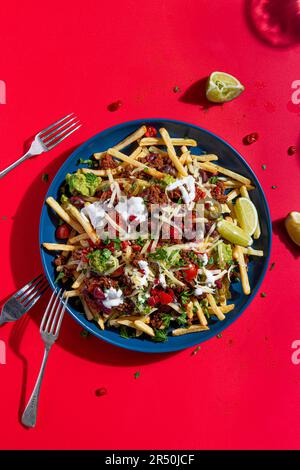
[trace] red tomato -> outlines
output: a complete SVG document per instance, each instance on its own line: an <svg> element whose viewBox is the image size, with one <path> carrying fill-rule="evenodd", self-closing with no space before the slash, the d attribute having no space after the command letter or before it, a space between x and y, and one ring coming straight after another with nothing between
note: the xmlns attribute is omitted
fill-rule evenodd
<svg viewBox="0 0 300 470"><path fill-rule="evenodd" d="M69 237L70 233L70 229L68 225L68 224L65 223L57 227L55 235L57 239L66 239Z"/></svg>
<svg viewBox="0 0 300 470"><path fill-rule="evenodd" d="M173 295L169 293L163 292L161 292L159 298L161 304L166 305L173 301Z"/></svg>
<svg viewBox="0 0 300 470"><path fill-rule="evenodd" d="M122 240L121 245L122 250L126 250L126 247L131 245L131 242L129 241L123 241Z"/></svg>
<svg viewBox="0 0 300 470"><path fill-rule="evenodd" d="M145 134L145 137L156 137L157 133L157 130L153 127L149 126L148 125L147 130Z"/></svg>
<svg viewBox="0 0 300 470"><path fill-rule="evenodd" d="M198 267L196 265L192 264L191 263L185 271L184 269L184 274L185 278L187 281L191 281L195 279L197 275L198 271Z"/></svg>

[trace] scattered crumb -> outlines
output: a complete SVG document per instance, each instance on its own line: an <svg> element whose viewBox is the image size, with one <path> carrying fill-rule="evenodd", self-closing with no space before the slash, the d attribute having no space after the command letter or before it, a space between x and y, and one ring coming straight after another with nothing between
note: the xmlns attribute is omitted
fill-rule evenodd
<svg viewBox="0 0 300 470"><path fill-rule="evenodd" d="M47 182L49 181L49 175L47 173L43 173L42 176L42 181L46 183Z"/></svg>
<svg viewBox="0 0 300 470"><path fill-rule="evenodd" d="M275 262L272 262L270 266L270 269L268 270L272 271L273 270L275 266Z"/></svg>
<svg viewBox="0 0 300 470"><path fill-rule="evenodd" d="M103 396L107 394L107 389L103 387L101 388L100 388L96 390L95 389L95 394L98 398L99 397Z"/></svg>
<svg viewBox="0 0 300 470"><path fill-rule="evenodd" d="M173 88L173 92L176 93L181 92L181 90L178 86L174 86Z"/></svg>
<svg viewBox="0 0 300 470"><path fill-rule="evenodd" d="M221 337L222 339L222 333L220 333L216 335L216 338L220 339Z"/></svg>
<svg viewBox="0 0 300 470"><path fill-rule="evenodd" d="M85 338L89 336L89 332L87 330L83 329L82 331L81 329L80 335Z"/></svg>
<svg viewBox="0 0 300 470"><path fill-rule="evenodd" d="M192 352L191 354L192 356L196 355L201 348L201 346L197 346Z"/></svg>
<svg viewBox="0 0 300 470"><path fill-rule="evenodd" d="M114 112L118 110L122 105L122 101L121 100L117 100L117 101L110 103L107 107L107 108L110 112Z"/></svg>

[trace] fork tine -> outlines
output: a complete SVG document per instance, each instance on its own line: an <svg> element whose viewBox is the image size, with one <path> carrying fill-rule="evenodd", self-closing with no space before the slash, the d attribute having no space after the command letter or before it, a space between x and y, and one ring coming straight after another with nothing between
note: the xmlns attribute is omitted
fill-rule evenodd
<svg viewBox="0 0 300 470"><path fill-rule="evenodd" d="M49 287L49 283L43 290L39 292L39 294L35 297L34 298L31 302L31 303L26 305L26 311L27 311L33 307L33 306L40 298L46 291L50 286Z"/></svg>
<svg viewBox="0 0 300 470"><path fill-rule="evenodd" d="M51 310L45 327L44 328L44 332L48 332L50 324L50 323L52 320L54 314L57 307L58 302L59 304L59 298L62 290L61 288L58 292L54 302Z"/></svg>
<svg viewBox="0 0 300 470"><path fill-rule="evenodd" d="M41 322L40 327L40 331L42 331L49 311L52 303L53 298L55 298L56 292L56 288L53 292L49 301L46 309Z"/></svg>
<svg viewBox="0 0 300 470"><path fill-rule="evenodd" d="M55 132L55 136L50 139L46 141L44 141L44 144L48 146L48 144L49 144L54 141L59 137L61 136L66 132L72 128L76 125L80 123L80 122L78 119L77 121L70 125L66 127L59 127ZM58 131L61 130L61 132L57 133L56 132Z"/></svg>
<svg viewBox="0 0 300 470"><path fill-rule="evenodd" d="M56 329L54 333L54 336L57 337L59 333L61 325L64 315L67 303L68 303L68 297L64 300L63 307L60 316L58 320Z"/></svg>
<svg viewBox="0 0 300 470"><path fill-rule="evenodd" d="M42 136L41 138L44 143L46 143L45 141L50 137L63 128L67 126L74 121L78 120L77 116L74 115L73 117L65 122L64 122L59 126L57 127L52 131Z"/></svg>
<svg viewBox="0 0 300 470"><path fill-rule="evenodd" d="M27 296L33 291L38 288L38 286L46 280L45 276L44 278L43 276L42 278L37 281L39 282L33 283L31 287L22 293L22 295L19 295L17 300L20 302L21 302L25 301Z"/></svg>
<svg viewBox="0 0 300 470"><path fill-rule="evenodd" d="M70 117L71 116L75 114L73 113L71 113L69 114L63 118L57 121L43 130L39 132L38 136L39 135L40 136L46 133L46 132L51 130L59 124Z"/></svg>
<svg viewBox="0 0 300 470"><path fill-rule="evenodd" d="M82 124L81 124L63 136L57 141L53 143L53 144L48 147L48 150L50 150L56 146L58 144L63 141L63 140L74 132L82 126Z"/></svg>
<svg viewBox="0 0 300 470"><path fill-rule="evenodd" d="M66 302L63 303L63 292L62 295L59 300L60 300L59 305L58 304L57 309L55 315L53 319L49 333L52 334L53 334L54 330L55 327L58 316L61 315L61 310Z"/></svg>
<svg viewBox="0 0 300 470"><path fill-rule="evenodd" d="M26 309L28 304L36 295L39 295L42 290L47 286L47 281L44 281L43 283L36 287L36 288L32 294L28 297L26 297L23 303L23 305Z"/></svg>
<svg viewBox="0 0 300 470"><path fill-rule="evenodd" d="M16 292L14 296L17 297L18 297L24 293L30 286L40 278L44 276L42 273L35 278L20 289Z"/></svg>

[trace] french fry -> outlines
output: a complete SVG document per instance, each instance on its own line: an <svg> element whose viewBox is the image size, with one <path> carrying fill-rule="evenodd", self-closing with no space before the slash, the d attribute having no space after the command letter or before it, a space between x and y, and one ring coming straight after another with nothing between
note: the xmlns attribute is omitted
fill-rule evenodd
<svg viewBox="0 0 300 470"><path fill-rule="evenodd" d="M219 307L219 308L223 314L228 313L234 309L235 307L235 305L234 304L231 304L227 305L223 305ZM209 314L214 314L214 312L212 308L213 307L208 307L208 310Z"/></svg>
<svg viewBox="0 0 300 470"><path fill-rule="evenodd" d="M89 321L92 321L94 317L88 305L82 295L79 296L83 306L84 310L86 316Z"/></svg>
<svg viewBox="0 0 300 470"><path fill-rule="evenodd" d="M239 196L239 189L237 188L235 189L234 189L227 194L227 202L229 202L233 200L234 199Z"/></svg>
<svg viewBox="0 0 300 470"><path fill-rule="evenodd" d="M97 322L100 327L101 330L104 330L105 328L104 324L104 320L102 316L102 315L99 314L98 319L97 317Z"/></svg>
<svg viewBox="0 0 300 470"><path fill-rule="evenodd" d="M50 251L72 251L76 250L81 247L80 246L63 244L55 243L48 243L44 242L43 244L42 242L43 247Z"/></svg>
<svg viewBox="0 0 300 470"><path fill-rule="evenodd" d="M197 310L196 313L198 317L199 321L201 325L206 326L207 324L208 323L204 313L198 301L197 300L193 302Z"/></svg>
<svg viewBox="0 0 300 470"><path fill-rule="evenodd" d="M259 238L261 234L261 230L259 220L258 221L257 226L253 235L254 239L258 239ZM241 195L244 197L249 198L247 199L251 200L247 189L246 186L241 186L240 191Z"/></svg>
<svg viewBox="0 0 300 470"><path fill-rule="evenodd" d="M70 291L65 291L63 295L64 298L68 298L80 296L81 292L80 290L68 290Z"/></svg>
<svg viewBox="0 0 300 470"><path fill-rule="evenodd" d="M47 197L46 202L59 216L62 219L72 227L77 232L82 233L83 229L80 224L70 217L70 216L60 205L53 197Z"/></svg>
<svg viewBox="0 0 300 470"><path fill-rule="evenodd" d="M242 250L244 254L246 254L254 256L262 257L264 256L264 252L262 250L258 250L248 247L249 248L242 247Z"/></svg>
<svg viewBox="0 0 300 470"><path fill-rule="evenodd" d="M83 281L86 276L87 275L83 272L82 271L74 282L71 287L73 288L71 289L78 289L81 285Z"/></svg>
<svg viewBox="0 0 300 470"><path fill-rule="evenodd" d="M238 261L241 279L241 280L243 291L246 295L249 295L251 291L249 280L247 272L247 267L244 258L244 254L241 246L237 245L236 245L233 251L233 257Z"/></svg>
<svg viewBox="0 0 300 470"><path fill-rule="evenodd" d="M139 139L143 137L147 130L147 126L141 126L138 130L134 132L123 140L113 147L116 150L121 150L128 146ZM99 153L95 153L94 155L95 159L101 159L102 155L107 152L101 152Z"/></svg>
<svg viewBox="0 0 300 470"><path fill-rule="evenodd" d="M225 316L222 311L220 307L218 307L214 298L212 294L207 294L207 299L212 310L219 320L224 320L225 318Z"/></svg>
<svg viewBox="0 0 300 470"><path fill-rule="evenodd" d="M160 129L160 133L162 137L163 138L152 137L146 138L142 138L139 143L139 145L144 146L162 145L166 145ZM196 147L197 146L197 142L193 139L179 138L170 138L170 140L173 146L181 146L185 145L186 146ZM165 130L167 129L161 128Z"/></svg>
<svg viewBox="0 0 300 470"><path fill-rule="evenodd" d="M176 154L172 141L169 135L169 134L165 128L161 128L160 131L163 140L163 144L167 147L168 154L170 158L178 172L180 176L188 176L187 172L180 161ZM186 145L186 142L184 142L180 145Z"/></svg>
<svg viewBox="0 0 300 470"><path fill-rule="evenodd" d="M193 155L192 153L191 157L197 161L201 162L205 162L216 161L218 160L218 156L214 154L209 154L197 155Z"/></svg>
<svg viewBox="0 0 300 470"><path fill-rule="evenodd" d="M144 164L112 148L109 148L107 152L108 154L117 158L137 168L141 168L144 172L145 171L152 176L158 178L164 178L165 174L159 171L155 170L155 169Z"/></svg>
<svg viewBox="0 0 300 470"><path fill-rule="evenodd" d="M178 336L202 331L209 330L209 328L208 326L200 325L191 325L190 327L186 328L179 328L172 331L172 335L174 336Z"/></svg>
<svg viewBox="0 0 300 470"><path fill-rule="evenodd" d="M66 204L66 209L72 216L75 219L79 222L85 231L89 236L93 243L96 243L98 240L98 238L95 231L90 223L87 218L84 218L81 214L76 207L71 204Z"/></svg>
<svg viewBox="0 0 300 470"><path fill-rule="evenodd" d="M194 306L192 301L191 301L187 304L186 309L187 317L190 319L194 318L193 317L193 306Z"/></svg>
<svg viewBox="0 0 300 470"><path fill-rule="evenodd" d="M90 238L89 237L87 233L84 233L80 234L71 238L68 240L70 244L73 244L78 242L82 240L86 240Z"/></svg>
<svg viewBox="0 0 300 470"><path fill-rule="evenodd" d="M181 147L181 150L182 154L179 158L179 162L180 161L182 165L184 165L190 161L191 161L191 157L190 152L186 146L185 145Z"/></svg>
<svg viewBox="0 0 300 470"><path fill-rule="evenodd" d="M79 171L84 174L91 173L97 176L108 176L108 170L104 169L94 170L95 169L85 168L81 168ZM110 170L111 172L111 174L116 175L120 173L123 169L123 168L120 164L119 166L115 168Z"/></svg>
<svg viewBox="0 0 300 470"><path fill-rule="evenodd" d="M220 173L230 177L231 178L235 180L239 181L245 185L251 185L251 180L245 177L226 168L224 168L216 164L210 162L200 163L201 168L209 172L216 173Z"/></svg>
<svg viewBox="0 0 300 470"><path fill-rule="evenodd" d="M154 330L148 325L143 322L144 321L139 320L135 320L134 323L135 328L141 331L142 331L150 336L154 337L155 335Z"/></svg>

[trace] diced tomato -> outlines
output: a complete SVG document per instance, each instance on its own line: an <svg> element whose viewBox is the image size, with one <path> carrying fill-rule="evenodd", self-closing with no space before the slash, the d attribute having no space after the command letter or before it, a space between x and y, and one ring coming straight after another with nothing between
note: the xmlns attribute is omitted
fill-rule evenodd
<svg viewBox="0 0 300 470"><path fill-rule="evenodd" d="M147 130L145 134L145 137L156 137L157 133L157 130L153 127L149 126L148 125Z"/></svg>
<svg viewBox="0 0 300 470"><path fill-rule="evenodd" d="M187 281L191 281L195 279L197 275L198 271L198 267L196 265L192 264L191 263L185 271L184 269L184 276Z"/></svg>
<svg viewBox="0 0 300 470"><path fill-rule="evenodd" d="M141 251L142 249L142 247L140 245L134 244L132 247L133 250L137 252Z"/></svg>
<svg viewBox="0 0 300 470"><path fill-rule="evenodd" d="M67 239L69 236L71 231L69 226L67 226L69 225L65 223L57 227L55 235L57 239Z"/></svg>
<svg viewBox="0 0 300 470"><path fill-rule="evenodd" d="M164 305L168 304L173 301L173 296L170 294L165 292L161 292L159 297L160 301L160 303Z"/></svg>
<svg viewBox="0 0 300 470"><path fill-rule="evenodd" d="M122 250L126 250L127 246L130 246L131 244L131 242L129 241L123 241L122 240L121 245Z"/></svg>
<svg viewBox="0 0 300 470"><path fill-rule="evenodd" d="M129 221L132 222L136 219L136 216L134 215L130 215L129 217Z"/></svg>

